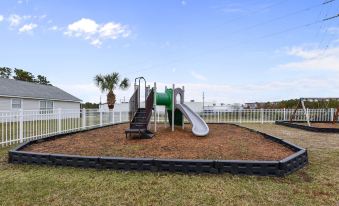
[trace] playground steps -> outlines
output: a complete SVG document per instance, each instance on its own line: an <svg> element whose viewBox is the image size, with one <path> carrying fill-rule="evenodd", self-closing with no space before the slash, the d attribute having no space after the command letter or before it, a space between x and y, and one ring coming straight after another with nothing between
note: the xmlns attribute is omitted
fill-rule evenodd
<svg viewBox="0 0 339 206"><path fill-rule="evenodd" d="M148 123L146 117L146 113L145 108L138 108L138 109L133 118L130 124L130 128L125 130L126 137L127 139L127 134L131 135L132 133L137 134L139 134L139 137L147 138L151 138L155 135L152 132L147 129Z"/></svg>
<svg viewBox="0 0 339 206"><path fill-rule="evenodd" d="M140 138L148 138L146 139L153 138L154 136L154 134L150 131L146 129L132 129L130 128L125 130L126 137L127 139L129 133L129 135L133 134L131 133L138 134Z"/></svg>

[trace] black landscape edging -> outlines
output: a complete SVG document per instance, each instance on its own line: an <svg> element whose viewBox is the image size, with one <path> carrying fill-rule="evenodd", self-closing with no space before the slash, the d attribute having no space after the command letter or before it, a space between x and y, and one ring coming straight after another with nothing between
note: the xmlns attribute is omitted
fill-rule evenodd
<svg viewBox="0 0 339 206"><path fill-rule="evenodd" d="M72 134L92 130L96 128L63 134L59 134L41 139L30 141L19 146L14 149L9 151L9 155L8 162L16 164L25 164L48 165L87 168L120 170L125 171L141 171L187 173L210 173L214 174L227 173L242 175L271 176L277 176L279 177L287 175L305 166L308 162L307 150L276 137L237 125L236 126L258 133L262 135L266 138L293 150L295 153L284 159L279 161L231 160L200 160L178 159L137 158L115 157L84 156L60 154L36 153L34 152L20 151L21 150L29 145L62 137Z"/></svg>
<svg viewBox="0 0 339 206"><path fill-rule="evenodd" d="M339 128L322 128L305 125L297 124L295 123L307 123L304 121L297 122L281 121L276 121L275 124L280 125L286 126L288 127L300 129L308 131L323 133L339 133ZM329 122L319 121L318 123L331 123Z"/></svg>

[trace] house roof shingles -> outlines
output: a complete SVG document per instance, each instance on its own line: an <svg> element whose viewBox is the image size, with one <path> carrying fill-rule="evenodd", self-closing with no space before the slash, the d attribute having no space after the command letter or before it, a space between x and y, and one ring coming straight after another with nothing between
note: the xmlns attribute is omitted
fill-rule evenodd
<svg viewBox="0 0 339 206"><path fill-rule="evenodd" d="M10 79L0 78L0 96L28 98L37 99L59 100L64 101L80 102L83 101L70 94L54 86L44 85L29 82L21 81Z"/></svg>

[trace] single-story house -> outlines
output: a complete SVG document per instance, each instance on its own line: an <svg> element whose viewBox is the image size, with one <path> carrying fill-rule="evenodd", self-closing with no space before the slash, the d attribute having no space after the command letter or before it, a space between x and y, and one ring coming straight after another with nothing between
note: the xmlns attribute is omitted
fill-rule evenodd
<svg viewBox="0 0 339 206"><path fill-rule="evenodd" d="M23 109L24 110L35 110L58 109L80 109L80 104L82 100L54 86L47 85L43 85L29 82L21 81L10 79L0 78L0 111L6 111Z"/></svg>

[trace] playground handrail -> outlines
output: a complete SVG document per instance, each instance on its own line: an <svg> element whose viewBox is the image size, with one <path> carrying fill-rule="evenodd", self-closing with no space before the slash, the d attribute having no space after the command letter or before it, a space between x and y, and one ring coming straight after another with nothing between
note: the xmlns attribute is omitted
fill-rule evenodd
<svg viewBox="0 0 339 206"><path fill-rule="evenodd" d="M129 101L129 121L132 122L134 116L138 110L139 106L139 88L135 88L137 89L135 90L133 95L131 97Z"/></svg>
<svg viewBox="0 0 339 206"><path fill-rule="evenodd" d="M152 88L147 97L145 105L146 118L146 122L148 123L152 115L152 111L154 102L154 89Z"/></svg>

